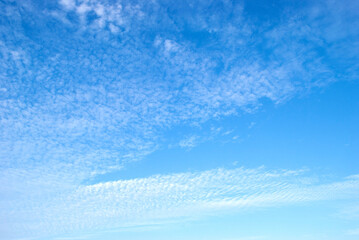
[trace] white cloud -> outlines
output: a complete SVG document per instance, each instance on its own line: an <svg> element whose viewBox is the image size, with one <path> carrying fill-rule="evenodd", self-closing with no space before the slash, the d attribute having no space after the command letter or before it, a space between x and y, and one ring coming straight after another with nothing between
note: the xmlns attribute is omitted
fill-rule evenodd
<svg viewBox="0 0 359 240"><path fill-rule="evenodd" d="M125 23L124 19L137 18L135 17L141 18L143 14L139 9L137 5L133 6L129 3L125 6L118 2L105 1L89 0L82 0L78 1L68 0L60 0L59 3L63 6L65 11L75 11L78 15L81 20L82 28L87 29L85 30L94 29L100 31L104 29L107 25L111 32L115 34L119 32L119 27L124 25ZM86 20L86 16L90 13L94 13L97 18L94 22L97 24L90 23Z"/></svg>
<svg viewBox="0 0 359 240"><path fill-rule="evenodd" d="M69 10L73 10L74 9L76 5L76 1L74 0L60 0L60 4L64 6L65 8Z"/></svg>
<svg viewBox="0 0 359 240"><path fill-rule="evenodd" d="M357 30L346 31L349 22L345 17L352 11L344 7L338 8L329 3L330 7L307 16L308 8L269 28L258 26L250 18L243 19L243 7L229 5L217 14L198 11L189 6L188 13L172 17L166 6L144 1L137 5L124 1L80 1L60 0L63 9L49 14L67 24L42 24L48 15L34 8L22 6L20 1L7 6L0 2L0 15L9 23L0 27L6 38L0 40L0 90L2 97L0 101L0 178L2 199L21 215L16 221L24 217L38 217L39 226L53 222L54 226L48 228L58 230L61 220L68 228L71 221L77 229L81 220L88 220L87 213L95 219L102 214L108 214L108 221L114 221L111 216L123 219L128 215L138 216L137 211L151 218L150 210L167 217L184 214L183 205L195 208L197 203L199 214L207 210L295 201L315 198L316 192L311 197L302 190L292 194L290 186L285 185L284 194L272 185L273 192L259 192L240 198L226 186L220 184L218 192L205 182L206 190L192 183L196 175L190 174L161 176L157 178L135 179L129 182L122 181L88 187L80 184L96 175L119 169L129 162L139 160L155 150L167 140L163 132L179 125L198 126L210 119L215 119L258 108L263 97L276 102L286 101L302 90L326 84L334 80L331 68L318 54L315 49L324 49L322 43L329 40L328 55L340 60L354 59L348 69L355 73L359 48L354 43L335 40L355 35ZM181 140L183 135L173 141L185 147L191 147L209 137L204 133ZM344 187L357 179L347 179L342 183L317 187L326 197L327 189L344 193ZM195 32L204 33L203 43L197 43L195 37L186 38L183 27L184 22ZM146 196L151 181L158 187L158 196L151 202ZM60 208L68 208L78 211L79 220L69 213L67 218ZM88 193L89 188L102 190L108 198L99 199L95 193ZM139 200L132 204L117 191L132 195ZM33 212L42 213L48 204L48 223ZM225 171L230 184L238 185L238 179ZM130 184L142 194L136 194L123 186ZM236 11L235 18L225 22L226 15L232 15L232 8ZM213 172L198 173L199 180L207 175L212 178ZM178 176L183 176L182 185L189 187L182 192L177 183L182 181ZM340 21L327 21L327 11ZM89 22L86 16L91 13L95 15L93 22ZM172 216L165 215L166 208L174 211ZM34 19L29 22L22 18L27 14ZM313 17L309 28L306 17L300 15ZM42 199L51 199L55 202L43 204ZM199 4L205 9L210 2L205 1ZM266 50L264 57L256 47ZM95 223L85 221L84 228ZM173 54L159 54L159 49ZM57 221L53 213L58 213L60 217ZM29 23L28 29L23 28L24 23ZM252 180L247 183L254 189ZM301 44L304 38L308 45ZM192 185L196 192L190 191ZM118 203L117 198L125 200ZM122 212L117 209L129 209ZM27 34L32 29L34 34Z"/></svg>
<svg viewBox="0 0 359 240"><path fill-rule="evenodd" d="M109 26L111 33L118 33L119 32L119 28L116 26L112 24L109 25Z"/></svg>
<svg viewBox="0 0 359 240"><path fill-rule="evenodd" d="M179 47L178 48L178 44L171 40L166 39L164 42L165 51L168 52L177 51Z"/></svg>
<svg viewBox="0 0 359 240"><path fill-rule="evenodd" d="M80 230L103 229L108 225L112 228L133 226L159 222L166 220L201 216L209 214L217 214L228 211L238 211L244 208L279 206L304 202L323 200L331 200L355 197L359 189L358 179L351 179L325 184L318 184L308 181L308 173L302 170L294 171L285 170L277 171L267 171L263 168L255 169L236 168L231 170L219 169L201 172L160 175L149 177L100 183L92 185L76 187L53 196L49 195L45 198L30 202L25 199L17 202L7 203L8 210L0 213L8 219L8 224L16 229L18 218L27 223L27 227L36 235L43 230L53 233L74 232ZM20 208L24 203L27 208ZM45 197L45 191L40 197Z"/></svg>
<svg viewBox="0 0 359 240"><path fill-rule="evenodd" d="M318 16L325 14L320 11L312 16L316 28L310 29L304 20L296 15L270 28L262 27L260 35L252 35L258 27L249 19L242 19L242 5L225 4L223 11L215 14L197 11L190 5L187 14L170 16L166 8L154 2L144 2L134 5L130 2L96 1L75 1L63 0L59 2L64 8L56 16L69 21L70 12L78 15L84 22L72 20L73 33L63 36L69 26L58 25L50 29L34 20L34 28L43 26L35 40L27 36L22 26L20 6L0 6L1 14L11 25L1 26L2 31L12 33L0 42L1 59L0 64L0 87L3 97L0 101L0 133L1 143L0 156L3 166L20 170L31 169L35 172L44 167L53 175L62 174L51 170L52 166L66 166L79 174L78 182L91 177L93 173L110 171L130 161L136 161L157 149L166 139L162 129L169 129L181 124L188 126L198 126L210 119L216 119L244 111L250 111L259 107L261 99L268 98L275 102L285 101L303 89L309 89L321 82L332 81L330 67L325 64L315 51L320 39L330 35L332 21L327 27ZM182 35L184 22L198 32L203 32L210 36L205 45L197 44L194 38L188 39ZM196 139L182 140L181 145L192 145L208 137L203 133L198 133ZM84 15L93 11L97 18L93 23L86 22ZM28 15L50 17L27 6ZM82 29L97 29L91 37L83 37ZM225 21L224 15L231 15L232 8L238 13L232 20ZM262 56L257 46L268 50L268 56ZM119 39L110 38L108 32L119 34ZM197 7L205 9L210 2L203 2ZM308 45L302 46L300 39L309 39ZM344 12L335 13L332 6L328 11L335 16ZM339 24L346 24L345 19L340 18ZM158 49L172 54L159 54ZM184 136L179 136L175 141L179 143ZM157 33L158 27L164 28L162 32ZM216 50L213 46L219 46L221 51ZM355 53L356 48L349 48ZM297 15L306 13L307 9ZM121 34L122 28L127 29Z"/></svg>
<svg viewBox="0 0 359 240"><path fill-rule="evenodd" d="M188 137L184 139L179 142L179 146L183 148L187 148L189 149L195 147L197 145L198 137L196 136L192 136Z"/></svg>

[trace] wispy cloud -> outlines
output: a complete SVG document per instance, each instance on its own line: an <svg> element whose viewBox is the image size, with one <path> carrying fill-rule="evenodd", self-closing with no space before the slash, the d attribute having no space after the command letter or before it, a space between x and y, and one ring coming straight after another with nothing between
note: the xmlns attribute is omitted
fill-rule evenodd
<svg viewBox="0 0 359 240"><path fill-rule="evenodd" d="M190 149L196 146L197 144L196 139L197 141L197 137L195 136L192 136L188 137L180 141L179 144L180 147Z"/></svg>
<svg viewBox="0 0 359 240"><path fill-rule="evenodd" d="M238 179L232 171L218 170L195 174L191 173L115 182L85 187L81 183L97 174L120 169L131 161L138 161L166 143L165 130L181 125L195 127L211 119L216 119L259 108L264 97L276 103L286 101L298 93L343 78L355 78L359 61L357 8L339 1L321 2L298 9L289 9L277 23L259 24L251 13L245 11L243 4L215 1L203 1L195 7L185 1L177 4L154 1L141 1L135 4L131 1L60 0L57 4L20 1L0 2L1 31L0 42L0 183L1 200L16 213L2 209L1 217L11 215L9 223L34 231L40 228L19 220L31 216L43 228L58 230L61 222L67 230L72 222L75 228L81 228L80 220L85 228L98 223L98 216L105 216L107 220L122 223L126 216L132 216L134 223L142 213L144 218L181 216L193 211L201 212L228 207L235 207L314 199L316 195L310 196L294 185L283 185L283 195L275 180L266 191L253 193L256 182L248 172L249 182L243 181L246 170L238 170ZM316 188L329 195L328 188L343 193L345 185L358 180L353 179ZM180 135L176 140L181 146L192 147L208 134L199 134L184 140ZM242 180L250 191L246 197L236 188L225 183L237 186ZM223 185L215 185L216 174L223 177ZM337 63L346 67L337 75ZM74 214L67 212L69 219L61 212L71 208ZM194 183L197 179L203 182L203 186ZM137 189L138 193L131 191L127 186ZM6 225L11 232L18 229ZM173 212L172 216L165 215L168 210ZM94 222L85 222L90 216ZM292 193L295 188L300 195ZM259 172L257 177L266 175ZM105 194L100 199L99 192Z"/></svg>
<svg viewBox="0 0 359 240"><path fill-rule="evenodd" d="M172 4L165 6L154 1L134 4L127 1L81 1L63 0L58 7L51 10L71 22L71 26L59 23L52 15L48 15L49 9L41 11L36 4L19 1L11 5L2 4L1 17L12 25L1 26L2 32L11 33L0 42L2 76L0 89L2 97L0 103L2 148L0 154L4 167L36 168L36 162L50 166L64 164L81 172L87 172L83 176L118 168L130 161L138 160L157 149L165 139L161 131L183 123L194 126L209 119L214 119L259 107L261 99L268 98L275 102L284 101L304 89L334 81L333 68L317 53L324 41L329 41L337 47L345 36L354 36L356 31L339 31L343 37L333 38L332 27L338 28L350 21L343 15L351 11L337 2L303 8L289 19L270 26L257 25L250 13L244 12L242 4L218 3L223 11L219 13L215 11L217 4L210 1L194 8L183 1L176 15L171 15ZM56 27L50 28L41 24L45 20L56 21ZM357 52L354 41L346 43L351 52ZM334 22L329 20L332 15L341 20ZM336 5L341 5L340 12L334 11ZM339 51L341 60L346 50ZM111 31L120 34L118 38L113 36ZM30 22L25 19L38 15ZM349 64L357 62L354 57ZM305 39L306 46L300 42Z"/></svg>
<svg viewBox="0 0 359 240"><path fill-rule="evenodd" d="M353 199L359 189L359 180L353 178L325 184L318 183L313 177L303 170L293 171L288 170L274 171L269 171L262 168L256 169L249 169L239 168L230 170L226 169L217 169L209 171L166 175L158 175L146 178L141 178L108 182L85 186L80 186L73 190L59 195L46 201L32 202L25 200L10 204L5 214L12 229L19 229L23 222L27 222L28 233L37 234L45 229L51 233L58 233L72 231L76 232L81 229L104 229L109 226L113 228L134 226L172 219L199 217L205 215L229 211L238 211L244 208L280 206L304 202L309 202L322 200ZM16 221L22 218L21 225ZM21 207L24 203L26 208Z"/></svg>

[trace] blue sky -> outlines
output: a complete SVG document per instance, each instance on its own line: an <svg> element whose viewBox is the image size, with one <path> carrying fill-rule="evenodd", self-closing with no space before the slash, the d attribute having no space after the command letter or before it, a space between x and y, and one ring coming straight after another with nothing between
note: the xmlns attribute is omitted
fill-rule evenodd
<svg viewBox="0 0 359 240"><path fill-rule="evenodd" d="M353 240L359 238L359 14L359 2L354 0L336 1L140 1L92 0L22 1L0 1L0 239L35 240L96 239L261 240L330 240L334 239Z"/></svg>

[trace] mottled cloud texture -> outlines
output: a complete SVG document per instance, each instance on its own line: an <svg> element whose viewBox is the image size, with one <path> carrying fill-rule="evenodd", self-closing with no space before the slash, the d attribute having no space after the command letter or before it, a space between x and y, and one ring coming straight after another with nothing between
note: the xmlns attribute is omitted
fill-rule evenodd
<svg viewBox="0 0 359 240"><path fill-rule="evenodd" d="M294 202L320 199L316 191L323 191L323 199L328 199L331 193L338 196L356 189L356 179L325 185L307 185L296 181L292 172L266 173L261 170L216 170L200 173L189 173L113 182L87 186L82 183L98 175L121 169L131 162L140 160L157 149L169 146L166 131L180 125L194 128L207 121L258 109L263 99L279 103L312 89L340 80L350 80L357 77L359 49L357 1L326 1L308 2L297 8L288 7L272 17L273 21L259 21L259 16L246 9L246 2L214 1L179 2L161 1L84 1L62 0L58 2L20 1L0 2L0 171L1 219L7 220L0 230L8 236L61 232L102 226L99 219L104 219L114 226L121 226L126 222L134 224L157 218L179 217L205 213L217 209ZM202 141L200 135L193 137L179 136L170 143L189 148ZM288 184L280 181L289 178Z"/></svg>
<svg viewBox="0 0 359 240"><path fill-rule="evenodd" d="M275 171L269 171L262 168L256 169L249 169L240 168L231 170L225 169L217 169L201 172L173 174L169 175L158 175L146 178L140 178L101 183L84 186L79 186L74 189L46 196L46 192L42 192L41 196L35 196L31 199L23 199L12 203L7 210L0 213L7 219L7 231L11 232L20 229L24 230L25 235L30 236L74 232L82 230L91 231L102 229L128 227L177 219L195 217L245 209L276 206L323 200L351 199L356 196L359 189L359 181L358 176L353 176L338 182L319 183L316 176L312 176L304 170L291 171L287 170Z"/></svg>

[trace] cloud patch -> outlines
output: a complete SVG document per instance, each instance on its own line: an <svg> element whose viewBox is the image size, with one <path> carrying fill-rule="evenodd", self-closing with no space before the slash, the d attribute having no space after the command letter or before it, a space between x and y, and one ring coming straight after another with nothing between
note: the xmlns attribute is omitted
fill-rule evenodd
<svg viewBox="0 0 359 240"><path fill-rule="evenodd" d="M316 201L346 199L354 199L359 189L359 183L357 178L348 178L337 182L319 183L314 176L303 170L288 170L270 171L263 168L253 169L239 168L235 169L217 169L200 172L193 172L165 175L157 175L150 177L99 183L92 185L75 187L70 191L59 193L58 197L53 196L46 201L42 200L38 202L25 200L14 203L7 202L8 210L1 214L9 219L8 224L13 230L23 228L25 221L29 233L36 235L44 231L51 234L64 232L95 229L116 228L148 224L182 218L189 219L207 215L237 211L242 209L261 208ZM18 223L20 218L23 224ZM20 206L24 204L25 208Z"/></svg>

